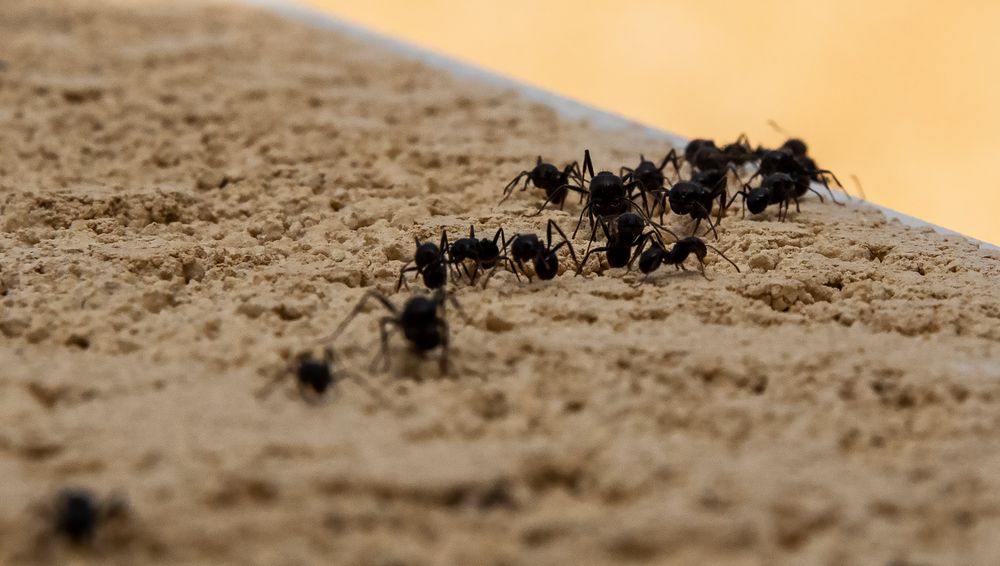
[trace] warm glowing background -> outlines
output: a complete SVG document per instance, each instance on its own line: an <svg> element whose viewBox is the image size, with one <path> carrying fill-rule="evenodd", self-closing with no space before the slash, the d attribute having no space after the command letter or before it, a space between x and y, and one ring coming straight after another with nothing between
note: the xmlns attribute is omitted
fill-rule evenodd
<svg viewBox="0 0 1000 566"><path fill-rule="evenodd" d="M712 137L727 141L746 131L754 142L776 144L784 139L766 124L769 118L807 140L820 165L834 170L848 186L851 172L860 176L870 200L989 242L1000 243L1000 33L1000 1L929 2L837 0L789 1L523 0L297 0L370 28L687 137Z"/></svg>

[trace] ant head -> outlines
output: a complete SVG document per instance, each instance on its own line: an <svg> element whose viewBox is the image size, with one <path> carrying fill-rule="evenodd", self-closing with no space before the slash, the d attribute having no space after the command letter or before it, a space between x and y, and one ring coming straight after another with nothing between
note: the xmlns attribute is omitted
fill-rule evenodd
<svg viewBox="0 0 1000 566"><path fill-rule="evenodd" d="M770 203L772 191L767 187L760 187L750 190L745 196L745 204L752 214L758 214L764 211Z"/></svg>
<svg viewBox="0 0 1000 566"><path fill-rule="evenodd" d="M449 254L453 261L463 261L466 259L474 258L478 247L478 241L474 238L461 238L452 243L449 250Z"/></svg>
<svg viewBox="0 0 1000 566"><path fill-rule="evenodd" d="M530 173L530 178L535 185L541 188L549 187L554 188L561 184L562 178L562 174L556 166L549 163L538 163Z"/></svg>
<svg viewBox="0 0 1000 566"><path fill-rule="evenodd" d="M511 254L515 260L522 262L527 261L537 256L542 247L541 243L537 235L533 234L518 234L512 240L510 246Z"/></svg>
<svg viewBox="0 0 1000 566"><path fill-rule="evenodd" d="M691 162L693 161L696 154L704 147L716 148L714 140L706 139L694 139L689 142L684 151L684 157L686 161Z"/></svg>
<svg viewBox="0 0 1000 566"><path fill-rule="evenodd" d="M791 173L799 171L802 169L801 165L797 162L795 157L788 149L780 149L766 152L761 158L759 169L762 174L766 175L778 172Z"/></svg>
<svg viewBox="0 0 1000 566"><path fill-rule="evenodd" d="M97 527L99 511L94 495L88 490L76 488L68 488L59 493L57 497L56 516L56 530L66 536L73 542L78 544L93 538Z"/></svg>
<svg viewBox="0 0 1000 566"><path fill-rule="evenodd" d="M441 252L439 248L436 244L429 242L425 242L418 245L414 256L414 260L418 267L423 267L431 264L439 258Z"/></svg>
<svg viewBox="0 0 1000 566"><path fill-rule="evenodd" d="M678 241L676 245L688 250L690 253L694 253L699 260L703 260L707 254L707 247L703 240L696 236L689 236Z"/></svg>
<svg viewBox="0 0 1000 566"><path fill-rule="evenodd" d="M476 257L480 259L485 260L498 257L501 254L497 243L490 239L484 238L478 240Z"/></svg>
<svg viewBox="0 0 1000 566"><path fill-rule="evenodd" d="M332 383L332 375L329 364L325 361L310 359L303 359L299 363L296 369L296 375L300 383L309 387L314 390L317 394L323 394Z"/></svg>
<svg viewBox="0 0 1000 566"><path fill-rule="evenodd" d="M639 259L639 268L642 273L648 274L654 271L659 267L663 260L665 252L660 243L654 240L651 246L642 253Z"/></svg>
<svg viewBox="0 0 1000 566"><path fill-rule="evenodd" d="M598 200L613 198L617 198L623 195L625 191L624 184L620 176L608 171L602 171L593 177L590 183L590 187L591 199Z"/></svg>
<svg viewBox="0 0 1000 566"><path fill-rule="evenodd" d="M646 224L645 220L637 214L632 212L625 212L617 217L615 223L616 232L619 239L623 239L631 242L640 236Z"/></svg>
<svg viewBox="0 0 1000 566"><path fill-rule="evenodd" d="M794 178L787 173L769 173L761 182L760 187L769 189L772 191L778 191L779 193L786 194L792 190L795 184Z"/></svg>
<svg viewBox="0 0 1000 566"><path fill-rule="evenodd" d="M784 142L781 148L789 151L793 156L800 157L805 157L809 149L803 140L796 138L791 138Z"/></svg>
<svg viewBox="0 0 1000 566"><path fill-rule="evenodd" d="M419 295L411 297L405 304L401 318L401 325L405 328L425 328L434 325L437 320L437 312L438 304L443 300L444 294L442 293L433 298Z"/></svg>

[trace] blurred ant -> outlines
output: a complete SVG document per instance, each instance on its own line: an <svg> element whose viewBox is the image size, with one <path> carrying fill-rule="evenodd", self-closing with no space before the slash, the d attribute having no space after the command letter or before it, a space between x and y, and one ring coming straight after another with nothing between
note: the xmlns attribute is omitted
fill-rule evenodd
<svg viewBox="0 0 1000 566"><path fill-rule="evenodd" d="M620 172L623 182L627 183L636 180L643 191L653 194L653 201L652 208L646 211L647 215L655 214L658 209L660 216L660 223L662 224L665 211L664 193L664 187L666 180L663 171L667 164L672 164L677 175L680 176L680 167L676 150L671 149L658 165L653 162L646 160L644 156L640 154L640 164L635 168L621 167Z"/></svg>
<svg viewBox="0 0 1000 566"><path fill-rule="evenodd" d="M827 179L828 175L838 188L846 192L843 185L832 171L819 168L814 159L808 155L808 146L802 139L793 137L773 120L769 120L769 125L780 133L789 137L779 149L791 154L800 167L801 173L808 176L810 180L822 184L827 190L832 200L838 204L842 204L835 197ZM788 164L784 163L785 168L769 172L783 172L795 175L796 173L790 170ZM804 196L804 191L799 196Z"/></svg>
<svg viewBox="0 0 1000 566"><path fill-rule="evenodd" d="M571 242L562 230L554 221L550 219L547 226L546 241L544 245L536 234L516 234L505 246L505 250L509 244L510 255L515 269L520 268L521 272L531 281L531 275L526 271L524 263L532 261L535 274L542 280L551 280L558 274L558 250L564 246L568 247L571 256L578 269L580 265ZM553 247L553 227L562 238L562 242Z"/></svg>
<svg viewBox="0 0 1000 566"><path fill-rule="evenodd" d="M579 164L575 161L569 164L561 171L554 165L542 161L542 157L538 156L536 165L530 172L525 170L520 173L505 186L504 195L498 205L506 201L511 195L519 181L524 177L524 181L521 191L526 190L530 182L534 187L544 189L548 201L558 205L561 211L568 192L567 186L571 176L579 177Z"/></svg>
<svg viewBox="0 0 1000 566"><path fill-rule="evenodd" d="M422 277L424 284L428 289L435 289L443 287L447 283L448 269L447 252L449 247L446 231L442 230L440 245L429 242L422 243L415 237L416 250L413 259L407 262L400 271L395 291L398 292L405 283L405 273L416 271L418 275ZM415 265L410 266L411 262Z"/></svg>
<svg viewBox="0 0 1000 566"><path fill-rule="evenodd" d="M114 520L124 520L129 514L128 502L120 496L111 496L101 502L91 491L80 488L66 488L58 493L51 507L47 505L40 510L51 518L51 532L66 538L73 544L79 545L92 542L102 526Z"/></svg>
<svg viewBox="0 0 1000 566"><path fill-rule="evenodd" d="M675 170L679 175L680 167L676 150L671 149L668 153L661 161L659 165L645 159L644 155L640 155L640 164L634 168L624 167L620 167L620 175L624 183L628 183L633 180L637 180L643 189L649 192L664 188L665 178L663 172L667 164L672 164Z"/></svg>
<svg viewBox="0 0 1000 566"><path fill-rule="evenodd" d="M309 353L300 353L293 363L281 369L274 379L257 392L256 396L261 399L269 395L273 388L291 374L295 374L298 390L303 399L308 402L316 402L344 376L333 368L335 360L335 355L332 348L326 347L323 351L322 359L316 359Z"/></svg>
<svg viewBox="0 0 1000 566"><path fill-rule="evenodd" d="M347 328L349 324L362 310L370 299L375 298L392 316L382 317L379 321L381 344L380 354L383 358L385 370L389 367L388 353L389 327L395 327L403 332L404 337L418 354L423 355L437 348L441 348L440 368L443 373L448 373L449 333L449 325L445 317L445 300L450 301L456 308L465 320L469 320L455 298L440 288L431 296L416 295L408 299L401 310L379 291L373 289L366 292L351 312L333 333L331 340L335 340ZM372 361L373 368L378 360L378 354Z"/></svg>
<svg viewBox="0 0 1000 566"><path fill-rule="evenodd" d="M738 167L758 160L764 149L760 146L756 149L752 148L748 136L744 133L739 136L733 143L727 144L720 150L722 154L728 162Z"/></svg>
<svg viewBox="0 0 1000 566"><path fill-rule="evenodd" d="M797 179L785 173L773 173L766 176L758 187L754 188L747 187L732 197L735 199L737 195L743 196L744 208L750 210L751 214L758 214L762 212L769 206L775 204L779 205L778 217L780 221L786 220L790 201L795 203L797 212L800 212L799 201L799 193L800 187L805 186L809 190L817 192L809 186L809 180L801 177Z"/></svg>
<svg viewBox="0 0 1000 566"><path fill-rule="evenodd" d="M503 229L499 228L492 239L478 239L475 235L474 226L470 225L469 237L456 240L448 249L448 254L452 263L461 267L472 284L477 280L480 269L485 271L494 269L501 261L511 262L509 258L501 254L501 247L505 239ZM472 261L474 265L473 273L469 273L465 261Z"/></svg>
<svg viewBox="0 0 1000 566"><path fill-rule="evenodd" d="M685 146L684 155L684 160L688 163L693 163L697 154L704 148L711 148L718 149L714 141L710 139L693 139Z"/></svg>
<svg viewBox="0 0 1000 566"><path fill-rule="evenodd" d="M648 239L653 238L659 239L660 235L656 228L660 228L669 233L677 239L676 235L664 228L653 225L654 229L646 231L647 225L652 225L643 217L631 212L627 212L618 216L615 220L611 231L603 224L601 226L607 241L605 246L592 249L588 249L577 269L577 275L581 274L584 267L591 254L604 252L609 266L615 268L630 266L633 260L632 249L643 245Z"/></svg>
<svg viewBox="0 0 1000 566"><path fill-rule="evenodd" d="M651 273L655 271L663 264L670 264L681 270L687 271L683 263L692 253L699 262L699 271L705 279L709 279L705 271L704 261L708 248L714 251L733 266L739 274L740 268L719 250L696 236L690 236L675 242L669 250L664 247L661 241L657 239L648 239L652 243L649 249L642 251L642 246L636 252L639 256L639 269L645 275L639 283L646 281Z"/></svg>

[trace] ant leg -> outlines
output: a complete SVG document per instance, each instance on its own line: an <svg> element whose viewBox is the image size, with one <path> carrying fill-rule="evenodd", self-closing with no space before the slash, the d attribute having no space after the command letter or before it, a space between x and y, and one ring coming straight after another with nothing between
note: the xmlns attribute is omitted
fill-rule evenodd
<svg viewBox="0 0 1000 566"><path fill-rule="evenodd" d="M398 292L404 283L409 291L408 283L405 282L405 274L416 270L419 274L420 268L416 266L408 267L413 261L409 260L399 272L399 277L397 281L397 285L395 287L395 292Z"/></svg>
<svg viewBox="0 0 1000 566"><path fill-rule="evenodd" d="M442 354L439 363L440 371L444 374L448 374L450 369L449 358L450 345L449 336L449 326L446 320L441 319L437 321L438 331L441 337L441 342Z"/></svg>
<svg viewBox="0 0 1000 566"><path fill-rule="evenodd" d="M518 182L524 177L525 179L524 185L521 190L523 191L527 189L528 184L530 181L530 173L526 171L522 171L510 182L504 187L504 195L497 205L499 205L506 201L512 194Z"/></svg>
<svg viewBox="0 0 1000 566"><path fill-rule="evenodd" d="M598 248L592 249L588 249L582 261L578 265L576 275L582 274L582 270L585 266L587 261L592 254L609 251L607 247L602 246Z"/></svg>
<svg viewBox="0 0 1000 566"><path fill-rule="evenodd" d="M560 190L564 189L580 193L583 197L589 193L585 189L571 185L562 185L548 195L546 199L538 210L533 214L527 216L532 217L540 215L544 210L547 205L554 201Z"/></svg>
<svg viewBox="0 0 1000 566"><path fill-rule="evenodd" d="M645 188L641 182L636 180L625 185L627 193L631 192L631 188L638 187L640 196L642 200L642 210L645 214L645 216L649 216L649 205L646 196L646 192ZM631 195L628 199L630 203L634 204L633 197Z"/></svg>
<svg viewBox="0 0 1000 566"><path fill-rule="evenodd" d="M620 167L619 177L621 177L623 181L628 182L626 178L630 178L634 171L633 169L625 166Z"/></svg>
<svg viewBox="0 0 1000 566"><path fill-rule="evenodd" d="M575 253L574 249L570 240L556 223L550 219L547 231L547 248L551 249L552 233L552 228L555 228L568 246L572 258L579 270L580 263Z"/></svg>
<svg viewBox="0 0 1000 566"><path fill-rule="evenodd" d="M591 205L589 202L581 211L578 220L578 222L573 232L572 237L575 238L579 228L582 223L582 221L584 214L591 210Z"/></svg>
<svg viewBox="0 0 1000 566"><path fill-rule="evenodd" d="M857 175L851 173L851 177L854 183L858 190L860 196L862 200L867 200L866 194L860 181ZM845 191L846 194L846 188Z"/></svg>
<svg viewBox="0 0 1000 566"><path fill-rule="evenodd" d="M380 354L383 361L383 370L387 372L390 367L388 355L388 346L389 336L387 327L393 325L398 325L398 319L393 317L384 317L379 320L380 341L381 343L380 351L373 357L370 367L370 371L375 371Z"/></svg>
<svg viewBox="0 0 1000 566"><path fill-rule="evenodd" d="M636 249L633 253L632 256L627 264L627 271L631 271L632 266L634 262L641 254L645 248L647 241L653 236L649 233L641 235L636 244Z"/></svg>
<svg viewBox="0 0 1000 566"><path fill-rule="evenodd" d="M398 319L400 315L399 311L395 305L386 297L381 293L374 289L370 289L364 294L355 307L329 338L322 342L331 342L335 341L348 325L363 309L369 299L374 298L379 302Z"/></svg>
<svg viewBox="0 0 1000 566"><path fill-rule="evenodd" d="M442 308L442 317L445 313L445 301L446 301L452 304L466 323L471 325L474 322L469 317L453 294L446 293L439 290L435 295L434 302Z"/></svg>
<svg viewBox="0 0 1000 566"><path fill-rule="evenodd" d="M707 275L705 271L705 268L704 263L700 258L696 258L698 259L699 266L699 270L701 274L707 281L711 281L711 280Z"/></svg>
<svg viewBox="0 0 1000 566"><path fill-rule="evenodd" d="M721 257L732 265L736 269L739 274L741 271L737 264L731 260L721 251L717 248L706 243L705 246L710 249L714 251Z"/></svg>
<svg viewBox="0 0 1000 566"><path fill-rule="evenodd" d="M254 396L259 399L263 399L270 395L273 389L286 378L293 369L290 365L286 365L279 370L272 379L257 391Z"/></svg>
<svg viewBox="0 0 1000 566"><path fill-rule="evenodd" d="M585 175L588 171L592 179L595 176L591 158L590 156L589 149L585 149L585 155L582 170L583 173L580 178L584 178Z"/></svg>

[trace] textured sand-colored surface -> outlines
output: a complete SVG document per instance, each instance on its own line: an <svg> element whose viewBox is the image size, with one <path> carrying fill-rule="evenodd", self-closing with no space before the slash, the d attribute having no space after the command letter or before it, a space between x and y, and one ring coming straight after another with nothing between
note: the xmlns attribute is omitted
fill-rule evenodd
<svg viewBox="0 0 1000 566"><path fill-rule="evenodd" d="M996 564L1000 552L1000 305L997 300L998 259L966 242L887 222L875 211L808 201L788 220L726 218L719 244L745 271L741 274L709 255L711 281L666 270L643 287L614 270L523 285L501 273L487 290L460 288L457 293L473 324L453 320L453 376L440 378L436 359L416 360L396 339L389 373L366 371L378 341L375 308L359 317L337 345L341 360L367 384L344 382L326 404L305 405L288 386L261 402L253 394L290 355L328 333L368 287L389 290L416 237L462 233L471 221L483 232L541 231L543 220L524 217L539 200L530 190L493 209L505 181L541 153L562 163L591 148L599 166L613 168L668 149L637 131L600 132L498 90L466 83L377 49L247 9L184 4L139 9L128 3L5 1L0 20L0 137L0 563L465 564L594 564L634 562L690 564ZM64 484L126 493L134 507L133 523L81 550L48 543L35 505ZM578 206L548 216L570 226Z"/></svg>

